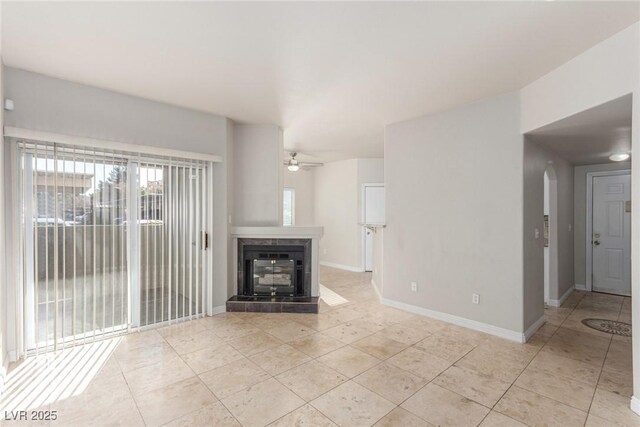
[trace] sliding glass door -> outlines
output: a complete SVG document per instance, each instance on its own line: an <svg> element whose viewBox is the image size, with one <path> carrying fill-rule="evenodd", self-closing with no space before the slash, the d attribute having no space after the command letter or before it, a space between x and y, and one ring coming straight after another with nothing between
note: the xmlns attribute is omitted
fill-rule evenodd
<svg viewBox="0 0 640 427"><path fill-rule="evenodd" d="M139 251L139 293L140 309L139 313L134 312L134 323L143 326L203 314L204 301L201 283L205 275L203 250L206 244L206 235L203 231L206 213L204 209L206 170L203 166L191 163L165 165L143 162L132 165L138 170L137 205L136 210L138 229L134 239Z"/></svg>
<svg viewBox="0 0 640 427"><path fill-rule="evenodd" d="M206 189L207 164L203 162L144 158L126 153L38 143L19 143L19 179L22 219L20 250L22 261L22 297L23 339L25 352L48 350L96 339L107 334L124 332L134 328L203 314L204 285L207 272L205 259Z"/></svg>

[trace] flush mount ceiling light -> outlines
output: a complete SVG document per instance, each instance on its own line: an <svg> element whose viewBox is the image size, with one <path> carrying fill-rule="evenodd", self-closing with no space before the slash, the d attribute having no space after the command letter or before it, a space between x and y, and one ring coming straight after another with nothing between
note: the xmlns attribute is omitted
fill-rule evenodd
<svg viewBox="0 0 640 427"><path fill-rule="evenodd" d="M287 166L289 171L290 171L294 172L299 170L299 166L298 162L295 157L296 157L297 153L295 152L291 152L293 153L290 153L291 158L289 160Z"/></svg>
<svg viewBox="0 0 640 427"><path fill-rule="evenodd" d="M609 158L612 161L617 161L617 162L626 160L631 156L627 153L614 153L610 155Z"/></svg>
<svg viewBox="0 0 640 427"><path fill-rule="evenodd" d="M308 169L309 167L313 167L322 166L324 163L308 162L299 162L295 157L299 154L296 152L290 152L290 159L284 161L284 165L287 166L288 170L292 172L296 172L301 168Z"/></svg>

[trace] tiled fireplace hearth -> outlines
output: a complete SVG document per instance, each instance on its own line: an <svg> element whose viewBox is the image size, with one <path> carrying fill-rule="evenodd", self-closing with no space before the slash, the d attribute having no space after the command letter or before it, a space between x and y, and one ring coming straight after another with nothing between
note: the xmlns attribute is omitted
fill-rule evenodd
<svg viewBox="0 0 640 427"><path fill-rule="evenodd" d="M233 232L234 260L237 293L227 301L227 311L318 313L318 242L322 235L322 227L236 227Z"/></svg>

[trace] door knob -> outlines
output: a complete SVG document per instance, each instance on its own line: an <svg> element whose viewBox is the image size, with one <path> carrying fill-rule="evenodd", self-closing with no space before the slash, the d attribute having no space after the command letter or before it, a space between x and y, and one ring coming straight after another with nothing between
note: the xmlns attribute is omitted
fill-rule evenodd
<svg viewBox="0 0 640 427"><path fill-rule="evenodd" d="M600 242L596 240L594 242L593 240L593 245L596 246L600 245Z"/></svg>

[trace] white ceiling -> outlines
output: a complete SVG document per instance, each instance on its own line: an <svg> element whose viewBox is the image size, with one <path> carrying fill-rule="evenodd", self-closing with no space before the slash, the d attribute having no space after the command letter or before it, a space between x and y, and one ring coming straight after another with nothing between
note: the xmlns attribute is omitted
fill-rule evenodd
<svg viewBox="0 0 640 427"><path fill-rule="evenodd" d="M325 161L343 158L382 156L384 125L520 88L639 19L638 2L548 2L328 3L207 3L163 2L110 3L2 2L2 46L5 65L229 117L242 122L279 124L285 130L285 147Z"/></svg>
<svg viewBox="0 0 640 427"><path fill-rule="evenodd" d="M530 139L544 145L575 165L610 163L609 156L613 153L624 152L631 153L632 98L630 94L569 117L536 130L528 135Z"/></svg>

